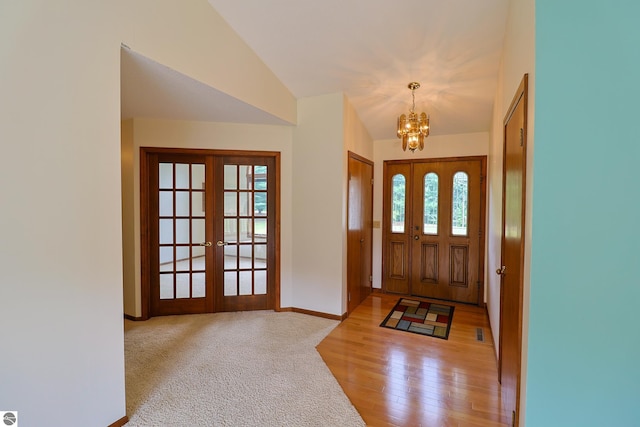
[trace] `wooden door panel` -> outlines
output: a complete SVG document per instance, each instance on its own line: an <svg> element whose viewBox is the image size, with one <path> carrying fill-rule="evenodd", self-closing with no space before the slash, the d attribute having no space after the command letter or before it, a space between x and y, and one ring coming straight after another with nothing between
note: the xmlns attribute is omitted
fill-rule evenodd
<svg viewBox="0 0 640 427"><path fill-rule="evenodd" d="M395 279L400 280L404 280L407 278L405 268L406 263L407 265L407 255L406 246L405 242L390 242L391 249L389 250L390 256L390 260L389 277Z"/></svg>
<svg viewBox="0 0 640 427"><path fill-rule="evenodd" d="M421 245L421 249L420 264L421 266L420 283L438 283L438 245L436 244L425 243Z"/></svg>
<svg viewBox="0 0 640 427"><path fill-rule="evenodd" d="M348 159L348 172L347 243L347 313L351 312L371 293L372 263L373 193L373 163L357 154L349 152Z"/></svg>
<svg viewBox="0 0 640 427"><path fill-rule="evenodd" d="M505 268L501 277L501 289L499 367L499 374L502 387L502 398L503 406L507 412L513 414L513 425L518 426L520 391L521 353L522 343L522 310L524 254L524 230L526 158L527 75L525 75L514 98L504 123L503 196L502 257L502 264Z"/></svg>
<svg viewBox="0 0 640 427"><path fill-rule="evenodd" d="M449 273L450 280L449 285L468 288L469 286L468 278L469 274L469 260L468 258L469 246L456 246L452 245L450 248L450 254L449 258L450 262L450 275Z"/></svg>

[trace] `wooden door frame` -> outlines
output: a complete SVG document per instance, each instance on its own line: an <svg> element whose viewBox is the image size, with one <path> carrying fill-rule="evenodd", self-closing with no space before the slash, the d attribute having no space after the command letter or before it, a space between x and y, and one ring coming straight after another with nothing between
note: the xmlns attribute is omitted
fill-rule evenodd
<svg viewBox="0 0 640 427"><path fill-rule="evenodd" d="M274 278L274 311L281 311L281 291L280 287L281 253L281 214L280 210L281 204L281 153L273 151L254 151L232 150L200 149L167 148L159 147L140 147L140 255L141 277L141 320L146 320L150 318L150 271L149 256L151 243L149 233L150 227L148 215L150 206L149 199L150 195L149 182L149 156L154 154L199 155L219 157L228 156L253 157L273 157L275 162L275 177L276 183L275 190L275 246L274 255L275 259Z"/></svg>
<svg viewBox="0 0 640 427"><path fill-rule="evenodd" d="M524 111L522 139L524 145L522 159L522 188L521 203L522 208L520 221L522 233L520 244L520 277L518 277L518 285L520 290L518 303L517 342L518 353L517 362L518 369L515 401L516 409L516 417L512 426L517 426L519 422L520 407L522 358L522 334L523 314L525 243L525 222L527 187L526 175L528 108L528 74L524 74L503 121L503 160L502 183L502 212L501 245L501 266L504 265L504 240L506 200L506 178L507 126L520 102L522 102ZM498 380L502 383L503 343L503 322L504 294L502 290L504 277L501 273L500 278L500 314L499 337L498 366Z"/></svg>
<svg viewBox="0 0 640 427"><path fill-rule="evenodd" d="M347 201L347 258L350 252L348 235L349 235L349 220L350 205L351 201L349 196L351 187L351 171L349 168L349 160L355 160L371 166L371 180L372 178L371 186L373 187L374 171L374 162L348 150L348 170ZM368 255L371 268L370 274L373 274L372 268L373 266L373 189L372 187L371 195L372 195L370 203L370 218L365 218L366 224L368 222L371 235L370 249ZM348 270L352 267L351 263L347 262L347 278L351 277ZM347 316L353 311L349 309L349 299L347 295ZM373 281L369 280L370 288L372 290ZM349 282L347 284L347 294L350 289ZM361 301L357 302L359 306ZM357 285L361 288L361 284Z"/></svg>
<svg viewBox="0 0 640 427"><path fill-rule="evenodd" d="M384 197L384 188L389 178L387 170L387 164L411 164L421 162L445 162L468 161L481 161L480 204L480 223L479 250L478 259L479 265L478 278L480 283L478 287L478 306L483 307L487 306L484 300L485 286L485 262L486 240L486 192L487 182L486 178L487 164L487 155L481 156L464 156L454 157L432 158L405 159L399 160L385 160L383 164L383 199ZM387 249L385 234L383 230L382 237L382 289L386 294L385 276ZM384 206L383 200L383 229L389 226L391 217L387 206ZM405 208L407 212L413 208L413 198L408 198ZM410 253L408 258L409 266L412 266L412 253ZM411 166L411 175L413 172L413 166Z"/></svg>

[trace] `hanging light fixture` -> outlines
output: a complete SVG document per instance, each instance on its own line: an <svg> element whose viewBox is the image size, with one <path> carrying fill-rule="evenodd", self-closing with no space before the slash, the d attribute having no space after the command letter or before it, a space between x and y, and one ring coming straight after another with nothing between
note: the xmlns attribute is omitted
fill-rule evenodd
<svg viewBox="0 0 640 427"><path fill-rule="evenodd" d="M402 139L402 144L404 152L408 147L411 152L415 152L416 149L423 150L424 146L424 140L429 134L429 118L424 112L419 115L415 112L415 90L421 87L419 82L412 82L408 84L408 88L411 89L413 101L408 117L404 114L398 117L397 126L397 134L398 138Z"/></svg>

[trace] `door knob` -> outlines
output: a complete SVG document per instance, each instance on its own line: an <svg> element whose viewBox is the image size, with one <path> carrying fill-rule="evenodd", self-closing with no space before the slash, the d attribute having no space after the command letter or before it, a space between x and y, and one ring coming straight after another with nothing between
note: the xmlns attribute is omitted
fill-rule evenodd
<svg viewBox="0 0 640 427"><path fill-rule="evenodd" d="M506 268L506 266L502 266L496 270L496 274L498 275L502 275L505 274Z"/></svg>
<svg viewBox="0 0 640 427"><path fill-rule="evenodd" d="M230 243L222 241L217 241L217 243L216 243L218 247L226 246Z"/></svg>
<svg viewBox="0 0 640 427"><path fill-rule="evenodd" d="M212 246L212 242L203 242L199 244L201 246L210 247Z"/></svg>
<svg viewBox="0 0 640 427"><path fill-rule="evenodd" d="M419 235L414 235L414 240L419 240L420 239Z"/></svg>

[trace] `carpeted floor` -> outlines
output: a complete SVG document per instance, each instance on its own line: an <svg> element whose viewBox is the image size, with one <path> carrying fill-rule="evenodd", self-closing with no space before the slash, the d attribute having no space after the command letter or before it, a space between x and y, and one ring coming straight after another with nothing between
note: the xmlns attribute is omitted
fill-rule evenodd
<svg viewBox="0 0 640 427"><path fill-rule="evenodd" d="M127 412L130 419L128 426L363 426L363 421L314 348L339 322L296 313L277 313L268 311L158 317L145 322L125 321L125 353Z"/></svg>

